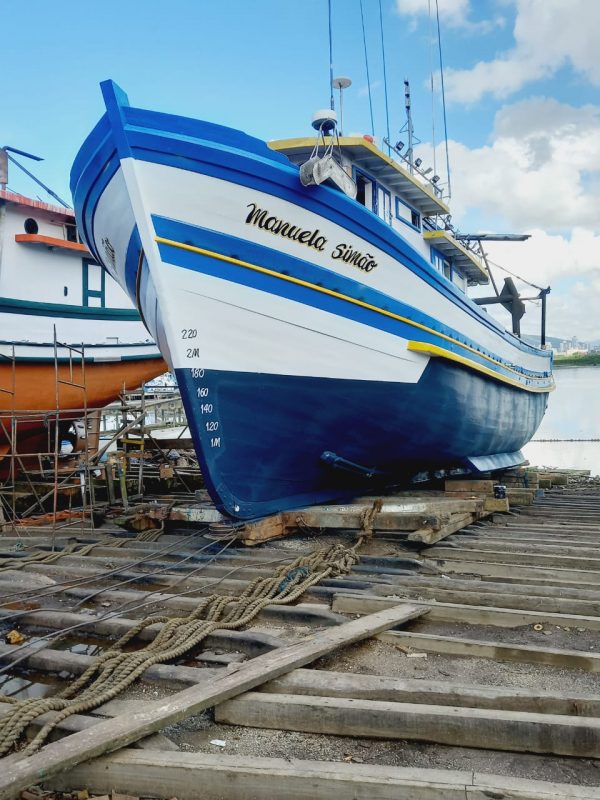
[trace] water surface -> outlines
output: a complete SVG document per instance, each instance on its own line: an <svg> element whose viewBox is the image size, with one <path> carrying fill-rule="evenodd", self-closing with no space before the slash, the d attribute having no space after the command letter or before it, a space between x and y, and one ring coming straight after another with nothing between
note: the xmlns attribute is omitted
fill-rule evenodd
<svg viewBox="0 0 600 800"><path fill-rule="evenodd" d="M580 469L589 469L593 475L600 474L600 441L593 442L580 440L600 439L600 367L562 367L555 370L556 390L550 395L547 412L538 431L531 442L523 448L523 452L532 465L554 467ZM538 441L550 439L559 441Z"/></svg>

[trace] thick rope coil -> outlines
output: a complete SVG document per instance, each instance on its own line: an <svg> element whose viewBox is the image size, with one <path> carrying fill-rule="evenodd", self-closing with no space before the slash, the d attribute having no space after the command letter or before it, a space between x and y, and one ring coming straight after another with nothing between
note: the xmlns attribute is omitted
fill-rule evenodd
<svg viewBox="0 0 600 800"><path fill-rule="evenodd" d="M357 552L360 540L350 549L338 544L327 550L320 549L276 570L272 576L254 579L239 596L213 594L199 600L196 608L186 617L150 616L139 622L119 639L112 647L103 653L75 680L56 696L19 701L0 696L0 700L10 702L12 706L8 713L0 719L0 757L17 744L32 721L50 711L56 712L55 718L44 725L22 753L29 756L40 747L58 724L71 715L89 712L117 696L153 665L177 659L198 646L209 634L218 629L233 630L247 625L269 604L292 604L308 589L331 575L346 574L359 559ZM133 652L125 652L121 649L148 627L159 624L163 625L154 638L140 649Z"/></svg>

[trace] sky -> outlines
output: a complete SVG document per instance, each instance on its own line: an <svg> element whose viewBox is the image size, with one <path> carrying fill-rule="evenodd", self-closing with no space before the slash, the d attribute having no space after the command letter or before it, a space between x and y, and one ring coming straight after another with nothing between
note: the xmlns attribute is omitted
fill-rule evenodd
<svg viewBox="0 0 600 800"><path fill-rule="evenodd" d="M486 248L499 284L505 267L539 287L552 286L548 309L548 335L600 341L600 61L596 37L600 26L599 0L438 0L443 57L453 222L461 232L504 232L532 234L526 244L491 244ZM9 145L45 158L43 162L22 162L69 203L69 171L77 150L103 112L99 82L112 77L128 93L132 105L204 119L235 127L267 140L308 135L313 112L330 104L327 0L149 0L104 0L100 3L0 0L4 72L0 87L0 146ZM382 38L379 0L361 0L346 0L331 0L334 74L350 77L353 83L344 93L344 132L372 134L369 87L377 142L388 134L395 142L404 123L404 79L410 80L414 121L421 156L446 180L444 132L435 19L436 0L381 0ZM11 168L8 188L50 201L27 177ZM539 307L530 302L522 330L534 333L539 331ZM530 297L538 291L518 284Z"/></svg>

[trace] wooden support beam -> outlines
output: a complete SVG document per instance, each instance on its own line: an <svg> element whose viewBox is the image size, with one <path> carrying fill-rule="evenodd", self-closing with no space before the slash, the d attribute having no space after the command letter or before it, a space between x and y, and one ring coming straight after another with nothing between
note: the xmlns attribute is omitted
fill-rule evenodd
<svg viewBox="0 0 600 800"><path fill-rule="evenodd" d="M202 753L146 753L142 751L125 750L110 756L97 759L44 782L49 788L66 791L81 786L95 794L115 791L142 796L172 797L175 793L179 800L198 800L200 786L202 800L267 800L312 800L325 797L329 800L469 800L489 800L496 797L512 800L598 800L598 788L490 775L471 771L390 767L377 765Z"/></svg>
<svg viewBox="0 0 600 800"><path fill-rule="evenodd" d="M484 504L484 511L491 513L507 513L510 509L510 503L508 497L503 498L485 497Z"/></svg>
<svg viewBox="0 0 600 800"><path fill-rule="evenodd" d="M383 597L387 596L402 597L412 601L427 599L432 599L443 603L488 606L499 608L542 612L547 615L558 614L590 616L600 616L600 598L591 600L563 597L563 589L554 588L554 596L541 593L553 591L544 587L522 585L517 592L514 584L495 584L495 582L474 582L467 588L462 588L467 581L445 581L443 585L430 584L425 583L426 579L422 582L372 583L368 593ZM581 595L593 594L581 591ZM451 588L456 584L460 586L456 589Z"/></svg>
<svg viewBox="0 0 600 800"><path fill-rule="evenodd" d="M101 707L94 712L97 716L74 714L59 722L51 736L53 740L65 735L86 730L101 722L101 717L112 717L116 715L109 710L104 712ZM160 733L155 733L137 742L132 746L153 750L178 751L178 747L172 740ZM48 712L33 720L29 725L26 733L30 739L46 724L52 721L58 716L58 712ZM6 715L14 706L0 701L0 717ZM136 705L139 709L139 699Z"/></svg>
<svg viewBox="0 0 600 800"><path fill-rule="evenodd" d="M376 513L373 521L375 530L390 531L409 531L428 526L433 518L439 517L439 524L445 524L450 514L476 514L483 511L483 498L455 499L440 495L435 497L397 497L385 498L380 511ZM315 506L286 513L282 514L286 528L302 525L324 528L361 529L365 513L369 512L378 498L361 498L356 502L345 505ZM434 519L432 527L437 527L438 521Z"/></svg>
<svg viewBox="0 0 600 800"><path fill-rule="evenodd" d="M428 545L432 545L444 538L460 530L473 522L477 515L471 513L463 514L457 514L452 514L448 522L437 529L430 527L422 528L413 532L408 534L408 540L423 543Z"/></svg>
<svg viewBox="0 0 600 800"><path fill-rule="evenodd" d="M513 505L522 505L524 506L533 504L535 497L536 489L516 488L507 488L506 493L510 503Z"/></svg>
<svg viewBox="0 0 600 800"><path fill-rule="evenodd" d="M215 707L215 720L220 723L322 734L431 742L455 746L594 758L600 757L600 719L493 709L483 709L326 697L248 692Z"/></svg>
<svg viewBox="0 0 600 800"><path fill-rule="evenodd" d="M527 564L528 566L553 567L594 571L600 573L600 558L596 557L575 555L569 555L541 552L520 551L517 543L513 549L490 550L486 549L479 550L474 542L474 546L466 547L447 547L443 545L432 549L425 554L430 558L454 559L461 560L465 559L478 560L494 563L515 564Z"/></svg>
<svg viewBox="0 0 600 800"><path fill-rule="evenodd" d="M547 566L526 566L528 559L525 555L520 562L508 564L500 562L496 563L482 556L483 560L479 561L469 553L469 558L464 555L460 560L452 558L434 558L427 552L422 554L442 571L447 573L480 575L485 578L518 579L523 579L533 582L540 582L547 585L559 583L565 583L570 586L591 587L600 586L600 572L589 569L552 568Z"/></svg>
<svg viewBox="0 0 600 800"><path fill-rule="evenodd" d="M419 599L417 603L429 609L428 621L458 622L473 625L489 625L506 628L512 628L537 624L574 628L580 627L589 630L600 631L600 617L562 614L550 614L543 612L454 603L434 602ZM341 613L362 614L371 613L382 608L391 607L397 603L397 599L362 594L340 593L335 595L332 606L333 610Z"/></svg>
<svg viewBox="0 0 600 800"><path fill-rule="evenodd" d="M540 474L540 478L543 475L544 478L551 481L554 486L567 486L569 482L569 478L567 474L552 472L546 472Z"/></svg>
<svg viewBox="0 0 600 800"><path fill-rule="evenodd" d="M471 639L420 633L390 631L377 637L388 643L430 652L522 663L539 663L571 669L578 669L594 673L600 672L600 654L583 651L550 648L500 643L493 641Z"/></svg>
<svg viewBox="0 0 600 800"><path fill-rule="evenodd" d="M0 800L12 800L20 790L38 782L41 776L47 778L86 760L128 745L171 724L178 722L233 697L242 692L248 691L297 667L303 666L337 648L354 643L421 615L423 610L413 605L403 604L338 626L315 634L299 642L255 658L241 665L237 671L218 678L209 684L192 687L172 695L157 708L119 716L102 722L87 731L77 733L47 745L38 753L20 760L18 754L4 759L0 780Z"/></svg>
<svg viewBox="0 0 600 800"><path fill-rule="evenodd" d="M23 615L20 619L21 624L32 625L60 630L80 624L81 629L93 628L94 635L116 637L122 636L138 624L137 620L115 616L107 618L96 618L83 614L45 610L39 610ZM206 646L228 646L252 656L264 653L285 644L282 639L263 632L251 631L220 630L218 629L209 634L205 641ZM157 623L142 630L137 638L142 641L152 641L162 628L162 624ZM3 616L10 615L10 611L0 610L0 622Z"/></svg>
<svg viewBox="0 0 600 800"><path fill-rule="evenodd" d="M600 717L600 696L582 696L571 693L537 692L528 689L487 685L464 685L446 681L403 679L379 675L358 674L315 669L298 669L260 687L260 692L385 701L391 702L456 706L486 709L496 709L575 716Z"/></svg>
<svg viewBox="0 0 600 800"><path fill-rule="evenodd" d="M490 480L472 479L447 479L445 482L445 493L460 492L467 492L488 495L493 495L493 488L496 481Z"/></svg>
<svg viewBox="0 0 600 800"><path fill-rule="evenodd" d="M275 514L260 520L246 523L241 533L241 539L244 544L248 546L253 546L274 538L278 538L282 536L286 533L286 527L282 514Z"/></svg>
<svg viewBox="0 0 600 800"><path fill-rule="evenodd" d="M44 672L57 673L67 672L78 675L84 672L95 660L92 656L45 648L41 650L36 650L36 645L31 645L31 654L21 663L28 668ZM167 664L150 666L141 676L142 680L161 683L178 688L195 685L204 681L211 681L220 674L222 670L217 668L188 667ZM0 658L4 663L8 663L27 654L27 651L20 650L16 652L15 647L0 643Z"/></svg>

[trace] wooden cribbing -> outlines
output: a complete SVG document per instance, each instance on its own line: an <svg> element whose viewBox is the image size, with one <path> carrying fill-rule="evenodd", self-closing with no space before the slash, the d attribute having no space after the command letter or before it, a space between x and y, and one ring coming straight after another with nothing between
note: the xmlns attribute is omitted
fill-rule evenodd
<svg viewBox="0 0 600 800"><path fill-rule="evenodd" d="M4 759L0 780L0 800L8 800L17 796L20 790L89 759L128 745L166 726L180 721L244 692L252 689L297 667L302 666L338 648L364 639L423 614L423 609L413 605L402 604L315 634L295 644L289 645L257 657L241 665L237 671L218 678L208 685L194 686L172 695L156 708L121 715L47 745L39 752L29 757L19 759L19 754Z"/></svg>
<svg viewBox="0 0 600 800"><path fill-rule="evenodd" d="M179 800L238 800L312 800L323 797L329 800L475 800L567 800L598 800L600 794L598 788L493 775L464 770L420 769L361 764L201 753L150 753L142 751L126 750L78 767L67 774L58 776L44 784L59 790L70 790L75 786L85 787L91 792L109 794L114 791L143 796L171 797L174 793Z"/></svg>
<svg viewBox="0 0 600 800"><path fill-rule="evenodd" d="M325 697L248 692L218 706L215 710L215 720L220 723L322 734L420 741L467 747L596 758L600 756L600 720L596 718L485 709Z"/></svg>
<svg viewBox="0 0 600 800"><path fill-rule="evenodd" d="M538 624L600 631L600 616L572 615L539 611L533 611L454 603L423 601L417 601L429 610L428 621L457 622L473 625L488 625L509 628ZM361 594L341 593L334 596L333 607L336 612L360 614L371 613L379 609L392 606L398 603L396 599Z"/></svg>
<svg viewBox="0 0 600 800"><path fill-rule="evenodd" d="M390 631L380 636L382 640L393 644L430 652L490 659L501 661L524 663L538 663L572 669L579 669L594 673L600 672L600 654L594 652L500 643L495 641L463 638L420 633Z"/></svg>
<svg viewBox="0 0 600 800"><path fill-rule="evenodd" d="M455 706L485 709L497 709L574 716L600 717L600 695L582 695L566 692L535 691L530 689L477 684L467 685L448 681L398 678L381 675L361 674L312 669L297 669L260 687L261 692L386 701L390 702Z"/></svg>

